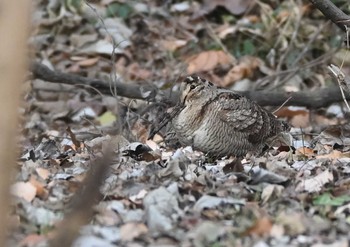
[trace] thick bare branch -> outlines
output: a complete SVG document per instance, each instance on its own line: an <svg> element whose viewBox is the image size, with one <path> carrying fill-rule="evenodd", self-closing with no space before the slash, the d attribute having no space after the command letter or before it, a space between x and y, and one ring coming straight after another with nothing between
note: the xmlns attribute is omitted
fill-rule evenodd
<svg viewBox="0 0 350 247"><path fill-rule="evenodd" d="M91 79L77 75L73 74L63 73L58 71L54 71L50 69L46 66L42 64L34 61L31 65L31 72L33 73L33 77L39 79L55 83L62 83L72 85L83 85L95 88L103 94L107 95L111 95L114 87L116 88L116 93L120 96L137 99L142 99L146 100L149 99L156 94L156 88L148 85L142 85L128 84L117 82L113 82L112 85L108 82L101 80L95 79Z"/></svg>
<svg viewBox="0 0 350 247"><path fill-rule="evenodd" d="M334 23L345 32L346 31L346 27L350 28L350 16L346 14L335 5L329 0L310 0L311 3L318 9L330 20Z"/></svg>
<svg viewBox="0 0 350 247"><path fill-rule="evenodd" d="M338 86L333 86L312 91L303 91L291 93L274 92L258 91L250 91L242 92L240 93L255 101L260 105L265 106L279 106L283 104L287 100L291 97L291 99L284 106L303 106L316 109L317 108L325 107L337 102L341 102L343 99L340 90ZM350 95L346 95L347 99L350 100Z"/></svg>
<svg viewBox="0 0 350 247"><path fill-rule="evenodd" d="M239 92L243 95L255 101L262 106L281 106L288 98L292 98L284 105L304 106L310 108L314 108L325 107L333 103L343 101L340 90L337 86L321 89L310 91L305 91L292 93L259 91L253 91ZM71 85L80 85L82 84L94 87L102 93L106 95L111 95L110 86L108 82L100 80L92 79L76 75L53 71L39 63L33 63L31 67L34 77L38 79L44 80L49 82L70 84ZM154 101L157 94L156 87L148 85L140 87L139 85L128 84L117 82L115 85L117 89L117 94L124 97L136 99L140 99ZM178 95L173 93L170 97L170 92L162 92L158 94L160 99L173 105L177 102ZM97 91L91 90L92 94Z"/></svg>

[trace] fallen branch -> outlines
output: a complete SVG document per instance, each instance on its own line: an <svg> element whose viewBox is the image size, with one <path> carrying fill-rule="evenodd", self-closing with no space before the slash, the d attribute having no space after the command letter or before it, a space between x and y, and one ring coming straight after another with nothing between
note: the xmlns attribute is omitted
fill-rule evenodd
<svg viewBox="0 0 350 247"><path fill-rule="evenodd" d="M330 104L343 101L343 99L339 87L335 86L311 91L306 91L290 93L283 92L249 91L241 92L239 93L255 101L262 106L281 106L288 98L292 98L284 105L289 106L304 106L310 108L317 108L329 106ZM31 67L33 77L39 79L55 83L61 83L73 85L84 85L95 88L103 94L112 96L110 84L107 82L102 80L92 79L76 75L54 71L39 63L33 63ZM173 93L170 97L170 92L158 92L155 86L148 85L142 86L117 82L114 84L118 96L136 99L155 101L156 97L173 105L177 102L178 95ZM92 93L96 94L96 90L91 90ZM350 99L349 94L346 99Z"/></svg>
<svg viewBox="0 0 350 247"><path fill-rule="evenodd" d="M329 0L310 0L311 3L318 9L323 13L323 15L334 23L341 29L345 32L347 31L347 28L350 28L350 16L346 14L335 5Z"/></svg>
<svg viewBox="0 0 350 247"><path fill-rule="evenodd" d="M42 64L34 61L31 65L31 70L34 78L54 83L60 83L80 86L84 85L86 87L93 88L103 94L108 95L112 95L115 88L118 96L126 97L130 98L147 100L152 96L156 94L156 88L148 85L141 85L128 84L117 82L112 82L110 83L102 80L96 79L91 79L77 75L73 74L63 73L58 71L54 71L50 69L46 66Z"/></svg>
<svg viewBox="0 0 350 247"><path fill-rule="evenodd" d="M260 105L265 106L279 106L283 104L287 99L292 98L287 102L286 102L285 106L302 106L315 109L328 106L334 103L340 102L344 100L343 99L339 87L335 86L319 89L312 91L305 91L290 93L275 92L255 91L246 91L240 93L255 101ZM350 100L350 95L347 95L346 98Z"/></svg>

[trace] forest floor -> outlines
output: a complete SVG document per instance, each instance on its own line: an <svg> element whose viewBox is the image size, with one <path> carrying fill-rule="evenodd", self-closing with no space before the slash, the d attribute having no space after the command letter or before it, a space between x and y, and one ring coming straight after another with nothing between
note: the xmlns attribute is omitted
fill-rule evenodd
<svg viewBox="0 0 350 247"><path fill-rule="evenodd" d="M164 144L164 129L148 141L148 134L152 125L159 123L159 117L168 108L165 103L115 96L111 85L111 95L92 94L88 86L52 83L34 78L25 82L21 115L20 153L15 181L10 189L13 196L9 246L48 246L51 239L55 245L64 239L60 234L78 227L79 233L73 246L253 246L257 247L274 246L350 246L350 126L348 122L349 111L341 101L322 108L313 108L286 106L274 113L293 127L285 137L291 141L288 145L277 144L260 157L245 158L239 165L233 158L207 160L203 154L188 147L173 149ZM336 85L336 81L328 74L327 66L333 64L340 66L345 74L350 75L350 57L344 45L344 34L306 1L256 1L252 0L172 1L129 1L95 0L88 3L83 1L37 0L32 15L33 27L29 42L32 55L36 60L54 70L112 82L117 81L131 85L155 87L158 91L179 89L179 83L187 74L199 74L220 86L239 91L256 90L287 92L311 91ZM96 184L86 182L90 171L109 164L102 175L96 175ZM81 212L89 212L92 208L93 212L82 216L85 225L81 226L72 219ZM337 5L349 13L350 5L346 1L337 1ZM101 161L101 157L108 154L108 149L113 149L113 154ZM267 110L275 111L278 106L271 107ZM94 188L99 188L97 197Z"/></svg>

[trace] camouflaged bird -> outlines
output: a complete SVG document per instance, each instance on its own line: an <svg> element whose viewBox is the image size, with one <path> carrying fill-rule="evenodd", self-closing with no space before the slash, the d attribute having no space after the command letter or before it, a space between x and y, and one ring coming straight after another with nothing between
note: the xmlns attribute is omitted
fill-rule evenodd
<svg viewBox="0 0 350 247"><path fill-rule="evenodd" d="M203 152L210 156L218 157L231 156L241 157L248 153L257 153L261 152L267 141L277 135L281 132L289 130L289 126L284 122L277 119L274 115L247 98L235 92L225 89L219 88L209 81L196 76L189 76L182 82L180 100L175 108L176 113L172 120L171 124L177 138L182 145L191 146L195 149Z"/></svg>

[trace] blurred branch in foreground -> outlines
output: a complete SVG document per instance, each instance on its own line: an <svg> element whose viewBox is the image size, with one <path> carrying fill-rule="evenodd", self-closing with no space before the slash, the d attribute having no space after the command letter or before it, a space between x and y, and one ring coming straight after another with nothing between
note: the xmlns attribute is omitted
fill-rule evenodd
<svg viewBox="0 0 350 247"><path fill-rule="evenodd" d="M17 1L0 1L0 33L1 37L0 42L0 66L1 70L0 77L1 84L0 97L0 111L1 115L0 122L0 131L1 135L0 142L0 223L0 246L6 246L6 233L8 232L9 204L10 198L9 191L12 175L12 170L15 166L15 160L17 152L17 148L16 144L18 129L18 109L20 101L21 83L25 75L27 60L26 43L29 32L29 17L31 6L31 1L21 0Z"/></svg>
<svg viewBox="0 0 350 247"><path fill-rule="evenodd" d="M89 223L93 215L93 206L97 201L100 194L99 189L104 180L109 168L112 161L113 152L110 146L108 146L102 157L100 157L90 163L90 169L86 177L79 190L73 198L71 211L68 213L60 224L58 224L58 228L54 238L51 240L50 245L52 247L71 246L75 239L79 236L79 232L82 226Z"/></svg>

